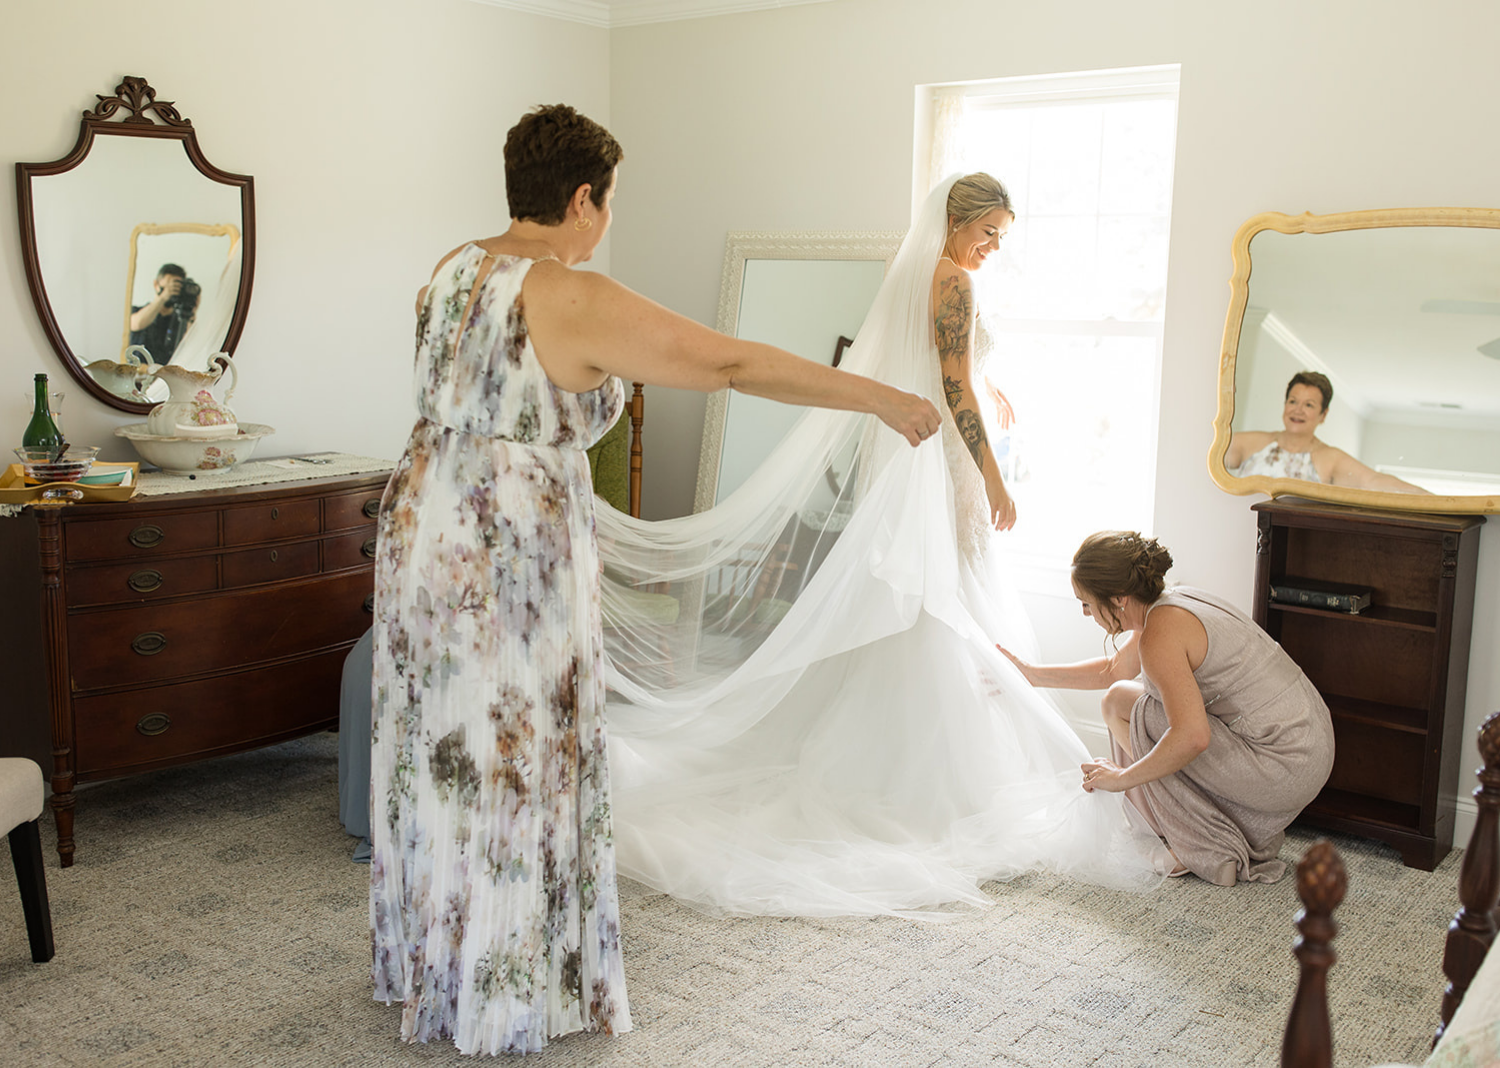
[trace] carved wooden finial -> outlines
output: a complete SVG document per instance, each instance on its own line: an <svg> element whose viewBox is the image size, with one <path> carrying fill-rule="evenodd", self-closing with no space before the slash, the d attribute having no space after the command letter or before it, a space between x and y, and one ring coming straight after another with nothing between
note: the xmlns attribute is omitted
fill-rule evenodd
<svg viewBox="0 0 1500 1068"><path fill-rule="evenodd" d="M1283 1045L1281 1062L1284 1068L1330 1068L1332 1061L1332 1039L1327 1009L1326 978L1328 970L1337 958L1330 944L1338 929L1331 914L1344 898L1347 886L1345 869L1337 850L1326 840L1319 840L1306 851L1297 867L1297 891L1304 907L1298 913L1295 921L1300 933L1294 944L1293 952L1300 965L1298 988L1289 1014Z"/></svg>
<svg viewBox="0 0 1500 1068"><path fill-rule="evenodd" d="M1500 782L1486 782L1486 773L1493 775L1500 774L1500 710L1491 714L1482 722L1477 735L1477 747L1484 765L1478 773L1482 785L1495 785L1500 786Z"/></svg>
<svg viewBox="0 0 1500 1068"><path fill-rule="evenodd" d="M1308 915L1328 916L1343 900L1347 887L1347 876L1339 853L1328 840L1319 840L1306 851L1297 866L1297 891Z"/></svg>
<svg viewBox="0 0 1500 1068"><path fill-rule="evenodd" d="M93 110L83 112L85 119L92 121L107 121L123 107L131 113L121 119L122 123L152 125L162 124L174 127L191 127L191 122L183 118L176 110L171 101L159 101L155 99L156 92L143 77L126 76L116 88L114 98L96 94L99 102ZM154 113L159 123L150 116Z"/></svg>
<svg viewBox="0 0 1500 1068"><path fill-rule="evenodd" d="M1440 1021L1433 1044L1441 1036L1496 937L1495 906L1500 894L1500 711L1487 716L1477 733L1477 746L1484 764L1476 773L1479 784L1473 792L1477 810L1476 821L1460 868L1459 885L1460 906L1449 926L1442 965L1447 981L1440 1010Z"/></svg>

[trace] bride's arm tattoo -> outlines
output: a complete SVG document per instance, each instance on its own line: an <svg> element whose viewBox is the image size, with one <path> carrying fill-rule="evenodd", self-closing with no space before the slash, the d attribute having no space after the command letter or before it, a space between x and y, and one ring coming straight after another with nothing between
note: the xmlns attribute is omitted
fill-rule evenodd
<svg viewBox="0 0 1500 1068"><path fill-rule="evenodd" d="M945 364L954 360L963 360L968 354L970 336L974 315L970 288L965 277L959 276L940 280L935 319L935 335L941 361Z"/></svg>
<svg viewBox="0 0 1500 1068"><path fill-rule="evenodd" d="M946 402L955 419L955 423L979 470L985 471L985 459L990 450L983 422L969 396L970 358L970 340L974 319L972 296L967 278L961 274L939 281L934 322L936 341L941 364L953 374L944 374L943 383Z"/></svg>
<svg viewBox="0 0 1500 1068"><path fill-rule="evenodd" d="M964 408L955 412L955 422L960 433L981 472L985 469L984 457L989 450L986 431L979 415L972 408Z"/></svg>

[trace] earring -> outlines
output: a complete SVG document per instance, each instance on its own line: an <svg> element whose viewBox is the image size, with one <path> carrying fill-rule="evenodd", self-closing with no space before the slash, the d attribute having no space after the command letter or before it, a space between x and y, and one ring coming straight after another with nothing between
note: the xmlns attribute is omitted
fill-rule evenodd
<svg viewBox="0 0 1500 1068"><path fill-rule="evenodd" d="M575 220L574 227L576 231L583 232L591 229L593 224L592 220L585 217L580 217Z"/></svg>

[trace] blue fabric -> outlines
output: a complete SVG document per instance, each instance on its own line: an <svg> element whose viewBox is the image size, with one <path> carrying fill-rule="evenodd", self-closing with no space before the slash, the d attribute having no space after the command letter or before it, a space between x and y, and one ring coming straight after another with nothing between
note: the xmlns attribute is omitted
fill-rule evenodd
<svg viewBox="0 0 1500 1068"><path fill-rule="evenodd" d="M368 863L370 855L369 837L371 825L370 792L373 656L373 631L367 631L350 650L344 664L340 698L338 767L339 789L339 818L347 833L363 839L354 852L354 861Z"/></svg>

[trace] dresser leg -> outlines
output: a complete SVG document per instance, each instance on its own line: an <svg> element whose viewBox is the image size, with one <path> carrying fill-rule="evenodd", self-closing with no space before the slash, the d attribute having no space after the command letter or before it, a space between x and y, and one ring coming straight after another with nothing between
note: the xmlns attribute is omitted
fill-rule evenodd
<svg viewBox="0 0 1500 1068"><path fill-rule="evenodd" d="M61 868L72 867L75 851L75 843L73 834L75 794L70 791L64 793L54 792L50 797L57 833L57 849Z"/></svg>
<svg viewBox="0 0 1500 1068"><path fill-rule="evenodd" d="M1431 872L1451 850L1451 846L1440 842L1430 841L1412 845L1398 847L1404 865L1421 871Z"/></svg>

